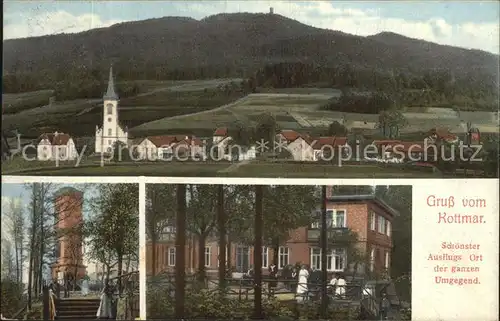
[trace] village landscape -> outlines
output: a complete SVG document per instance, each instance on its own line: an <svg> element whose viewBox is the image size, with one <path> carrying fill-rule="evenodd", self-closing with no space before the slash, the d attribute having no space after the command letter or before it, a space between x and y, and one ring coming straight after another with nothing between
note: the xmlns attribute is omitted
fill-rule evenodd
<svg viewBox="0 0 500 321"><path fill-rule="evenodd" d="M211 35L220 33L221 24L227 24L232 36L221 34L230 44L241 38L231 61L209 52L235 50L232 46L220 48L208 38L190 40L208 51L194 51L189 55L178 54L174 42L193 35L183 19L171 17L143 21L139 24L126 23L89 32L89 37L112 37L114 30L132 33L154 33L155 27L170 31L173 42L164 48L168 64L157 50L148 56L128 48L121 51L118 59L107 46L100 61L93 58L98 49L91 46L86 34L77 34L67 39L62 35L43 36L43 47L33 47L38 38L4 40L5 61L2 124L2 173L10 175L123 175L170 176L277 177L498 177L498 79L492 66L498 66L498 54L441 45L387 33L364 37L333 33L308 26L274 12L271 7L269 13L238 13L217 15L189 22ZM261 42L245 42L250 24L265 31L273 25L276 34ZM63 41L65 46L81 45L86 48L82 56L73 57L58 53L62 46L48 46L53 41ZM398 53L414 50L411 60ZM30 58L34 67L28 70L23 59ZM60 60L47 65L52 56L61 56ZM139 41L164 41L154 36ZM40 52L46 59L31 56L33 52ZM327 47L320 45L324 38L329 40ZM369 54L374 48L385 54ZM436 56L421 48L432 48ZM25 55L13 54L24 49Z"/></svg>

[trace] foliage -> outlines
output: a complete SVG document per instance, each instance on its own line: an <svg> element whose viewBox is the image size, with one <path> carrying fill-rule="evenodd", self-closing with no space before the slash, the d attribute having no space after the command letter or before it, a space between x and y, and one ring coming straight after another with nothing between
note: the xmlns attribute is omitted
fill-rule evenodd
<svg viewBox="0 0 500 321"><path fill-rule="evenodd" d="M333 136L346 136L348 132L347 128L343 125L336 121L335 121L331 123L328 128L328 135Z"/></svg>
<svg viewBox="0 0 500 321"><path fill-rule="evenodd" d="M392 227L392 239L394 244L391 257L391 277L395 278L411 274L412 232L412 186L404 186L393 185L389 186L377 186L376 191L376 195L380 197L401 214L395 218ZM409 301L411 298L411 285L408 283L408 288L398 294L405 300Z"/></svg>
<svg viewBox="0 0 500 321"><path fill-rule="evenodd" d="M385 137L390 138L395 138L399 137L399 133L401 128L405 127L408 123L407 119L406 119L401 111L393 107L390 109L383 109L379 114L378 128L382 129L382 133Z"/></svg>
<svg viewBox="0 0 500 321"><path fill-rule="evenodd" d="M267 146L272 150L273 148L273 144L275 140L275 135L280 129L275 116L269 112L265 112L267 113L262 113L259 117L255 130L256 136L256 140L263 140L269 143Z"/></svg>
<svg viewBox="0 0 500 321"><path fill-rule="evenodd" d="M138 261L138 212L139 208L138 195L138 186L135 184L107 184L99 186L99 194L94 201L94 209L97 215L90 218L86 227L87 234L90 238L89 245L89 253L92 258L106 266L108 270L108 278L111 267L116 264L119 276L123 270L123 262L126 257L133 257L135 261Z"/></svg>
<svg viewBox="0 0 500 321"><path fill-rule="evenodd" d="M217 291L201 290L203 291L189 291L186 293L185 310L185 317L191 319L199 319L197 318L224 320L232 319L247 320L252 318L253 312L253 300L242 300L222 295ZM296 320L298 316L300 320L316 320L320 318L319 315L320 307L318 302L311 302L298 306L295 301L280 301L274 298L264 298L262 306L263 318L267 320ZM151 284L148 290L148 307L148 316L153 319L160 318L167 318L173 316L173 309L174 299L170 289ZM345 308L331 307L329 309L329 320L349 320L348 316L349 310ZM352 316L356 316L360 312L355 309L350 311Z"/></svg>
<svg viewBox="0 0 500 321"><path fill-rule="evenodd" d="M264 213L263 222L264 229L263 233L264 237L264 243L274 248L274 260L277 265L278 247L284 242L288 240L290 231L299 227L306 226L310 224L313 218L312 213L318 207L319 196L317 186L291 185L273 185L264 187L263 204Z"/></svg>
<svg viewBox="0 0 500 321"><path fill-rule="evenodd" d="M18 283L17 281L9 279L1 279L1 308L2 316L8 318L13 316L13 314L17 313L20 309L24 307L25 302L23 299L23 292L24 288L22 283Z"/></svg>

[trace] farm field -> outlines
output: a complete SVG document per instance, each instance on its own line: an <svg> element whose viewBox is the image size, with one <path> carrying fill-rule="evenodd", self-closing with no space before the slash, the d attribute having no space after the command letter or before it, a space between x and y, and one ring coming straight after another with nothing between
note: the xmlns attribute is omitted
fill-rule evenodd
<svg viewBox="0 0 500 321"><path fill-rule="evenodd" d="M130 138L139 138L147 136L175 134L190 134L202 137L210 137L216 127L225 127L240 121L250 126L257 124L263 112L272 112L280 128L291 129L316 135L322 135L331 123L335 121L342 123L351 131L356 131L368 136L378 136L378 114L368 114L328 111L321 108L328 100L338 98L341 94L340 90L324 88L294 88L278 89L262 88L260 93L246 94L240 90L224 91L220 86L237 84L242 79L213 79L209 80L177 81L157 81L149 80L137 81L141 89L138 95L121 99L119 107L121 124L129 128ZM3 116L2 128L8 132L17 130L25 139L34 139L44 132L64 132L76 137L94 136L95 127L102 123L102 98L82 99L70 101L56 101L49 105L49 99L53 93L52 89L20 94L3 94L4 106L7 110ZM498 134L498 113L486 112L464 112L449 108L426 107L405 108L403 113L409 123L400 129L401 136L411 136L417 133L425 133L433 127L446 127L457 134L466 132L468 120L483 134Z"/></svg>
<svg viewBox="0 0 500 321"><path fill-rule="evenodd" d="M47 90L20 94L3 94L4 106L8 111L4 113L2 123L4 130L9 131L17 130L25 137L37 138L41 133L57 131L69 133L74 136L88 136L94 134L95 126L102 124L102 98L83 99L68 101L56 101L49 105L49 99L53 94L53 90ZM120 102L120 120L126 126L131 127L168 116L184 115L215 108L242 97L242 92L222 93L217 87L231 82L238 81L238 79L217 79L204 81L137 81L141 87L141 93L136 96L123 98Z"/></svg>

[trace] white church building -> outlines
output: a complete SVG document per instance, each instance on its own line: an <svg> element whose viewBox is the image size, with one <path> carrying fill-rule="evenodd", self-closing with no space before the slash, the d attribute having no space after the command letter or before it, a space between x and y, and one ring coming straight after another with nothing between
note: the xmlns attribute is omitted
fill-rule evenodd
<svg viewBox="0 0 500 321"><path fill-rule="evenodd" d="M104 153L110 153L113 151L113 147L118 141L126 145L128 142L128 135L126 127L125 130L120 126L118 114L118 103L119 99L116 93L114 83L112 67L110 69L107 91L103 98L103 120L102 127L96 126L95 141L95 152L99 154Z"/></svg>

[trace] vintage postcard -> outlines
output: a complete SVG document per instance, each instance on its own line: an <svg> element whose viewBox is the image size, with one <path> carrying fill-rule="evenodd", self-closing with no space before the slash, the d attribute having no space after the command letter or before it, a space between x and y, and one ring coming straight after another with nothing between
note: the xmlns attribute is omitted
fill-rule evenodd
<svg viewBox="0 0 500 321"><path fill-rule="evenodd" d="M2 303L1 308L2 320L41 320L100 319L104 318L131 319L139 314L139 184L68 184L37 182L21 184L2 181L2 271Z"/></svg>
<svg viewBox="0 0 500 321"><path fill-rule="evenodd" d="M272 177L313 178L423 178L498 177L498 6L494 3L419 4L401 4L401 11L384 2L358 5L324 1L319 2L155 1L104 2L99 1L43 2L7 1L4 6L2 141L2 173L10 175L83 176Z"/></svg>

